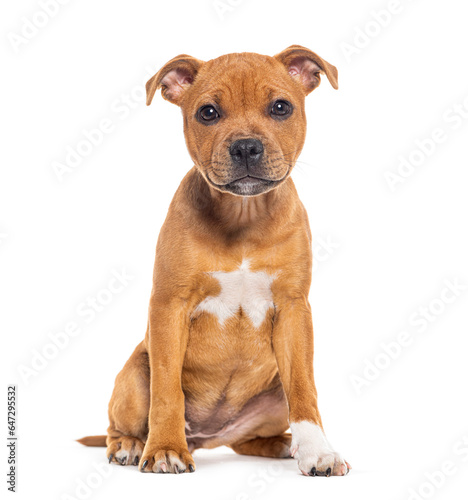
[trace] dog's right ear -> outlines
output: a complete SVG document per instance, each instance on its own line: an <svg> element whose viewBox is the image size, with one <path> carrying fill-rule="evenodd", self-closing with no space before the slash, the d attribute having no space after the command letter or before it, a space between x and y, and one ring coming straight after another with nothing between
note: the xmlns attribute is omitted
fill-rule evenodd
<svg viewBox="0 0 468 500"><path fill-rule="evenodd" d="M327 78L334 89L338 89L338 72L336 67L329 63L312 51L304 47L297 45L293 45L273 57L285 66L289 74L302 85L307 95L313 90L320 85L321 79L321 73L326 74Z"/></svg>
<svg viewBox="0 0 468 500"><path fill-rule="evenodd" d="M169 61L146 83L146 93L147 95L146 104L150 105L157 89L161 87L161 93L163 98L175 104L179 105L183 94L187 87L192 84L203 62L188 55L182 54Z"/></svg>

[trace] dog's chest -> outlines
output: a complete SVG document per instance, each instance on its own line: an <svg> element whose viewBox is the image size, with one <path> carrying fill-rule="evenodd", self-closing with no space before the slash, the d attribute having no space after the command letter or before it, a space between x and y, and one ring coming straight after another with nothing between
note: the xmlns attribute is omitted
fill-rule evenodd
<svg viewBox="0 0 468 500"><path fill-rule="evenodd" d="M195 311L197 313L205 312L214 315L222 327L230 318L237 316L241 311L250 321L255 328L259 328L265 320L268 312L274 307L273 297L271 287L276 275L271 275L264 271L251 271L249 260L245 259L237 269L230 272L216 271L209 274L219 282L220 292L217 296L209 296L199 303Z"/></svg>

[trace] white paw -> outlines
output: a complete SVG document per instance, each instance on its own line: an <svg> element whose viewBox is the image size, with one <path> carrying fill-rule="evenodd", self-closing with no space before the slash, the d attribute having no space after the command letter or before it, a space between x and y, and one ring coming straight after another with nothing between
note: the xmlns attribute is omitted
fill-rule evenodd
<svg viewBox="0 0 468 500"><path fill-rule="evenodd" d="M299 468L304 475L309 476L329 476L333 475L338 476L346 475L351 467L341 456L340 454L334 451L320 427L312 422L303 421L290 424L292 435L291 454L298 462Z"/></svg>

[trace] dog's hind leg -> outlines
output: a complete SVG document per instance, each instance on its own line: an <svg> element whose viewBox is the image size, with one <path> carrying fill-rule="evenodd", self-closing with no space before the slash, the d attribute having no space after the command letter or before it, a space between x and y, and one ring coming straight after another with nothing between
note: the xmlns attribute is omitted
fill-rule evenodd
<svg viewBox="0 0 468 500"><path fill-rule="evenodd" d="M238 454L259 456L277 458L287 458L291 457L290 453L291 439L291 434L287 433L280 434L282 435L267 437L259 437L243 442L231 445L231 448Z"/></svg>
<svg viewBox="0 0 468 500"><path fill-rule="evenodd" d="M147 351L142 341L137 347L116 378L114 390L109 405L109 416L110 424L107 437L107 455L109 463L113 461L123 465L138 465L148 433L148 419L150 400L150 372Z"/></svg>

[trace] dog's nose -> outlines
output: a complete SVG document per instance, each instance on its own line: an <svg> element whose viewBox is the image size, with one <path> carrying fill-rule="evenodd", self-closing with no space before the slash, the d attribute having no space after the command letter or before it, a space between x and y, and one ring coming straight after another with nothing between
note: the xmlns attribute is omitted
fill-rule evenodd
<svg viewBox="0 0 468 500"><path fill-rule="evenodd" d="M263 155L264 150L262 142L256 139L242 139L236 141L231 145L229 150L233 161L237 165L246 167L246 168L254 166L259 163Z"/></svg>

